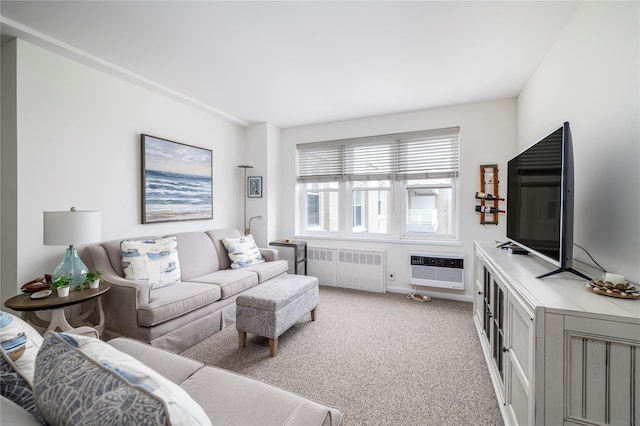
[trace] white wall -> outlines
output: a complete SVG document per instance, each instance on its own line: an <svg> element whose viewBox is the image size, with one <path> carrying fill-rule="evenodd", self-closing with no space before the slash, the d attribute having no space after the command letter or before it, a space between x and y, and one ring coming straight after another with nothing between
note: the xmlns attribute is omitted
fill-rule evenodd
<svg viewBox="0 0 640 426"><path fill-rule="evenodd" d="M382 249L387 253L387 272L395 272L396 280L387 282L388 291L407 292L413 288L409 285L409 251L416 250L465 254L467 261L466 292L450 290L428 290L428 294L447 293L445 297L471 300L473 248L473 241L505 239L505 223L503 217L499 225L479 225L479 216L474 209L476 202L474 195L479 189L479 166L483 164L499 164L501 181L500 191L506 190L506 163L516 152L516 99L506 99L496 101L439 108L391 115L336 122L282 130L282 144L281 163L287 167L282 167L281 220L282 237L295 235L295 193L296 179L295 160L296 144L310 142L460 126L461 162L459 193L460 231L460 245L452 246L394 242L369 242L322 240L304 237L311 244L333 247L344 247Z"/></svg>
<svg viewBox="0 0 640 426"><path fill-rule="evenodd" d="M237 164L242 164L244 129L214 116L23 41L17 40L17 109L17 139L1 141L17 147L17 201L15 205L17 220L12 223L2 222L3 238L6 232L17 232L17 244L13 247L3 246L3 254L9 249L17 254L16 279L9 280L12 271L2 271L3 299L12 296L21 284L35 277L52 271L63 256L65 248L44 246L42 242L42 211L66 210L73 206L83 210L100 210L102 214L102 234L104 240L143 235L160 235L172 232L232 227L238 217ZM141 132L176 141L213 150L213 220L203 220L141 225ZM11 199L3 186L3 209L8 208L6 201ZM2 156L3 170L13 160Z"/></svg>
<svg viewBox="0 0 640 426"><path fill-rule="evenodd" d="M625 275L634 282L640 282L640 189L640 107L639 64L640 40L639 25L640 7L638 2L583 2L518 98L518 145L522 149L536 141L565 121L570 121L573 136L575 165L575 214L574 241L588 250L605 269ZM582 250L574 247L574 255L578 260L593 264Z"/></svg>

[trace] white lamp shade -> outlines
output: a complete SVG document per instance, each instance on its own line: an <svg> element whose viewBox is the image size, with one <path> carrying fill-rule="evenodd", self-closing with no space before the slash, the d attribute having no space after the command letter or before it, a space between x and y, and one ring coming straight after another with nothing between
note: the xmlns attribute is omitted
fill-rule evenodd
<svg viewBox="0 0 640 426"><path fill-rule="evenodd" d="M93 243L101 241L101 213L98 211L58 211L56 212L43 212L43 226L44 230L43 243L46 245L72 245Z"/></svg>

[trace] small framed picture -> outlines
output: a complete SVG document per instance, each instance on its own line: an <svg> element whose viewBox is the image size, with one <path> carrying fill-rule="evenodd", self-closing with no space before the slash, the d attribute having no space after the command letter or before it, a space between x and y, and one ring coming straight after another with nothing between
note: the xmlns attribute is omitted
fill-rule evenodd
<svg viewBox="0 0 640 426"><path fill-rule="evenodd" d="M248 180L248 189L247 193L249 198L262 198L262 176L252 176L247 178Z"/></svg>

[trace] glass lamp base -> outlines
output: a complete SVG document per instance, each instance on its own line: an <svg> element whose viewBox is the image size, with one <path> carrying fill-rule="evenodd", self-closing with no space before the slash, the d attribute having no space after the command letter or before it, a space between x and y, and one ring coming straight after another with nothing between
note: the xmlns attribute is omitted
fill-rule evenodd
<svg viewBox="0 0 640 426"><path fill-rule="evenodd" d="M66 251L65 256L60 264L55 269L52 276L53 281L60 277L65 276L69 278L71 282L70 285L71 289L74 289L86 281L85 274L89 272L87 266L82 261L78 255L76 248L71 246Z"/></svg>

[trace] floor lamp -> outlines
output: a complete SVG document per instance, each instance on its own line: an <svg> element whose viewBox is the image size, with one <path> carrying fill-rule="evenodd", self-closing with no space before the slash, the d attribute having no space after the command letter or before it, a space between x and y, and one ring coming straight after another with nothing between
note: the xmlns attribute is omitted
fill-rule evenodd
<svg viewBox="0 0 640 426"><path fill-rule="evenodd" d="M253 168L253 166L249 165L239 165L236 167L243 168L244 170L244 179L243 183L244 191L243 190L244 197L243 201L244 205L243 216L243 220L244 234L247 235L249 231L248 232L246 216L247 184L247 169Z"/></svg>

